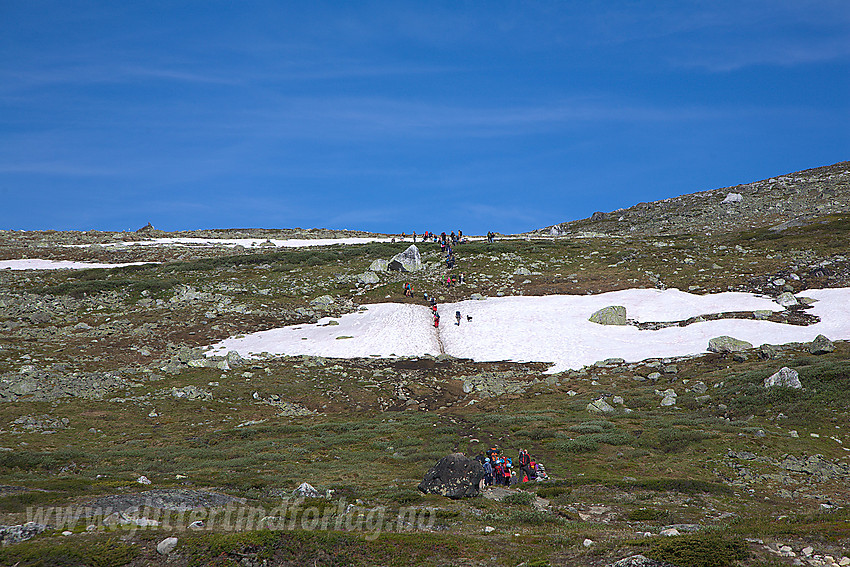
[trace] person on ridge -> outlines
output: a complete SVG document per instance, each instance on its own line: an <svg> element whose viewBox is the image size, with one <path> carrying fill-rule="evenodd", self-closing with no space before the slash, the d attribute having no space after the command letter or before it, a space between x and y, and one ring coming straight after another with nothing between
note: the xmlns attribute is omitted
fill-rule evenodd
<svg viewBox="0 0 850 567"><path fill-rule="evenodd" d="M460 311L456 311L456 315L455 313L456 319L456 325L459 326L460 326L461 315Z"/></svg>

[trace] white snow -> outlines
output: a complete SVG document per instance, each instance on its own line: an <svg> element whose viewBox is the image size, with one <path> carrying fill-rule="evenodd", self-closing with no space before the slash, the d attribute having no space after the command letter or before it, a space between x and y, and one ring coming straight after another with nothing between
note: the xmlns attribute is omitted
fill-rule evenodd
<svg viewBox="0 0 850 567"><path fill-rule="evenodd" d="M598 309L611 305L625 305L629 318L645 321L674 321L711 313L781 309L772 299L742 293L727 293L699 296L675 290L635 289L588 296L508 297L439 305L441 320L438 340L428 307L390 303L369 305L367 310L338 318L339 325L325 326L330 319L323 319L318 324L285 327L225 340L213 346L208 355L221 354L233 349L243 356L265 352L272 355L314 355L342 358L376 356L415 356L440 354L440 341L446 354L482 361L510 360L552 362L551 373L580 367L608 358L619 357L631 361L662 357L686 356L706 352L709 340L720 335L729 335L756 345L812 341L819 333L833 339L850 339L850 289L806 290L802 295L819 300L810 312L821 317L821 323L808 326L796 326L757 320L724 319L650 331L631 326L606 326L588 322L589 316ZM455 325L455 311L461 311L461 324Z"/></svg>
<svg viewBox="0 0 850 567"><path fill-rule="evenodd" d="M110 264L59 260L31 259L16 259L14 260L0 260L0 269L23 270L51 270L74 269L111 268L154 263L155 262L139 262Z"/></svg>
<svg viewBox="0 0 850 567"><path fill-rule="evenodd" d="M232 239L167 237L136 241L124 241L93 245L107 247L126 246L184 246L193 247L226 246L230 247L241 246L248 248L272 244L276 247L293 247L326 246L338 244L361 244L375 242L389 242L393 239L386 237L358 237L327 239L270 239L252 238ZM66 245L70 247L87 247L92 245Z"/></svg>

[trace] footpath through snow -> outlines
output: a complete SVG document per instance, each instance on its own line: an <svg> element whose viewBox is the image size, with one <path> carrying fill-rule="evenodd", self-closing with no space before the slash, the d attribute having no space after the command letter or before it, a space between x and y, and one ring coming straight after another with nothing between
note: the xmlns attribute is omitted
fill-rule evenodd
<svg viewBox="0 0 850 567"><path fill-rule="evenodd" d="M439 305L442 322L438 333L446 354L481 361L552 362L549 372L577 369L603 359L618 357L632 362L651 358L693 355L706 352L710 338L727 335L758 345L812 341L819 333L835 340L850 340L850 288L806 290L801 295L819 300L809 312L822 318L820 323L804 327L757 320L724 319L654 330L641 330L633 326L603 326L587 320L597 309L612 305L625 305L629 318L641 321L676 321L713 313L762 310L783 310L773 299L742 293L725 293L710 295L695 295L676 290L634 289L587 296L503 297ZM439 355L440 345L435 334L430 309L426 306L384 303L365 306L361 311L334 319L326 318L313 325L295 325L225 340L212 346L209 355L220 355L232 350L245 357L267 353L273 355L313 355L340 358ZM460 326L454 324L456 310L462 313Z"/></svg>

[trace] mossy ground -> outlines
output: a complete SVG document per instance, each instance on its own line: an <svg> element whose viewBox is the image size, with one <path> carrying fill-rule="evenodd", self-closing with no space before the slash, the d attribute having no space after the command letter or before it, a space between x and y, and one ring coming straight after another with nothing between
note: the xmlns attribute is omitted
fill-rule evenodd
<svg viewBox="0 0 850 567"><path fill-rule="evenodd" d="M199 367L173 375L131 374L136 386L114 395L123 399L0 403L0 445L13 450L0 453L0 484L27 489L0 495L0 523L21 523L28 507L86 503L98 496L145 490L135 479L145 474L156 487L209 489L247 498L252 505L270 507L303 481L365 506L438 508L434 532L386 533L372 542L357 533L283 531L180 533L179 565L235 565L245 557L277 564L362 565L602 564L636 551L688 565L771 564L775 560L745 537L794 544L812 542L838 557L849 552L846 480L797 479L797 496L781 497L782 481L769 463L750 465L766 477L742 483L728 463L727 451L748 451L768 459L819 454L832 461L846 462L850 345L839 342L834 353L814 357L801 345L788 345L777 361L710 354L677 362L678 372L652 381L633 380L654 371L647 365L631 368L595 366L547 384L544 364L337 360L314 366L297 357L257 361L227 372ZM282 315L325 293L365 303L401 299L401 280L451 301L471 295L581 293L663 285L706 292L734 289L776 292L771 281L783 274L794 289L843 284L840 260L829 272L809 275L804 266L849 250L847 217L831 217L818 224L777 233L761 231L734 235L500 241L460 245L457 251L466 285L445 288L443 268L405 278L383 277L379 286L357 286L349 277L367 270L372 261L401 251L410 243L380 244L299 251L185 250L162 265L68 273L3 273L5 288L15 293L62 294L83 299L109 293L121 295L111 308L80 308L75 320L94 327L115 319L130 321L129 328L155 323L157 332L139 337L120 332L93 341L66 334L54 341L21 341L0 337L0 372L15 371L23 364L65 363L77 370L124 370L153 364L169 342L200 347L232 335L293 323ZM456 502L414 490L426 470L447 452L477 453L494 444L513 454L522 446L544 463L553 481L523 488L549 500L550 511L538 512L522 494L500 503L482 498ZM47 535L0 551L0 564L139 565L155 560L154 544L169 533L143 530L132 534ZM530 384L527 391L467 404L457 378L479 372L506 372ZM156 298L167 302L181 284L221 294L248 306L251 313L205 318L201 305L155 306ZM697 524L714 530L702 536L638 543L634 535L673 524ZM22 415L69 417L72 427L49 434L12 428L11 422ZM587 413L586 404L602 392L621 395L633 411L600 419ZM760 382L783 365L799 370L805 390L763 389ZM311 417L287 418L267 401L273 394L319 412ZM177 399L169 391L191 385L212 392L212 400ZM422 404L388 403L402 381ZM680 393L676 407L660 407L657 391L672 387ZM99 260L133 261L133 251L101 251ZM440 250L433 244L421 246L424 261L440 262ZM696 380L706 383L709 401L688 390ZM14 242L2 242L3 255L15 258ZM513 275L520 266L532 272L530 276ZM794 265L800 280L786 277Z"/></svg>

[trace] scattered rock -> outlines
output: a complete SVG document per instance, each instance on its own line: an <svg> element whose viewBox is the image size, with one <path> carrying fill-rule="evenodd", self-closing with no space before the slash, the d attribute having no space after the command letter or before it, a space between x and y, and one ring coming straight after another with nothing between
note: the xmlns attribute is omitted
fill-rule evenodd
<svg viewBox="0 0 850 567"><path fill-rule="evenodd" d="M820 355L829 353L835 351L835 346L828 338L821 334L819 334L812 342L809 347L809 352L814 355Z"/></svg>
<svg viewBox="0 0 850 567"><path fill-rule="evenodd" d="M383 272L387 271L389 262L384 259L376 259L370 264L369 270L373 272Z"/></svg>
<svg viewBox="0 0 850 567"><path fill-rule="evenodd" d="M780 386L798 389L803 387L799 379L799 375L797 371L784 366L777 372L771 376L765 379L764 384L765 388L769 387Z"/></svg>
<svg viewBox="0 0 850 567"><path fill-rule="evenodd" d="M410 245L405 251L398 254L391 259L388 264L388 270L396 271L413 272L420 270L422 267L421 257L418 248L414 245Z"/></svg>
<svg viewBox="0 0 850 567"><path fill-rule="evenodd" d="M4 526L0 525L0 544L4 545L8 545L28 540L37 535L43 532L47 529L46 525L33 522L28 522L21 525L12 525Z"/></svg>
<svg viewBox="0 0 850 567"><path fill-rule="evenodd" d="M743 201L743 195L739 193L728 193L724 200L723 199L722 204L733 203L738 203Z"/></svg>
<svg viewBox="0 0 850 567"><path fill-rule="evenodd" d="M380 279L374 271L367 271L356 276L357 281L363 284L376 284L380 282Z"/></svg>
<svg viewBox="0 0 850 567"><path fill-rule="evenodd" d="M174 537L168 537L159 542L156 547L157 551L160 555L167 555L171 553L176 547L178 542L178 538Z"/></svg>
<svg viewBox="0 0 850 567"><path fill-rule="evenodd" d="M443 458L428 471L423 480L418 486L419 491L428 494L438 494L454 499L478 496L480 492L480 485L484 477L484 469L478 461L471 459L460 453L454 453Z"/></svg>
<svg viewBox="0 0 850 567"><path fill-rule="evenodd" d="M600 398L590 403L586 407L587 411L593 413L611 413L615 412L615 408L606 402L604 399Z"/></svg>
<svg viewBox="0 0 850 567"><path fill-rule="evenodd" d="M292 491L292 496L296 497L311 498L320 498L325 496L307 482L304 482Z"/></svg>
<svg viewBox="0 0 850 567"><path fill-rule="evenodd" d="M149 485L151 484L151 482L146 476L142 475L137 480L138 484Z"/></svg>
<svg viewBox="0 0 850 567"><path fill-rule="evenodd" d="M624 558L610 565L610 567L673 567L673 565L669 563L653 560L639 554Z"/></svg>
<svg viewBox="0 0 850 567"><path fill-rule="evenodd" d="M793 306L798 305L798 301L796 297L790 292L784 292L777 297L776 302L780 305L787 308Z"/></svg>
<svg viewBox="0 0 850 567"><path fill-rule="evenodd" d="M334 298L329 295L322 295L310 301L310 305L315 307L322 308L326 308L332 304L334 304Z"/></svg>
<svg viewBox="0 0 850 567"><path fill-rule="evenodd" d="M609 306L596 311L589 319L589 321L604 325L627 325L626 312L626 308L622 306Z"/></svg>
<svg viewBox="0 0 850 567"><path fill-rule="evenodd" d="M719 353L730 353L739 352L748 349L753 348L752 344L746 341L736 339L730 336L721 336L710 339L708 349L709 351Z"/></svg>

